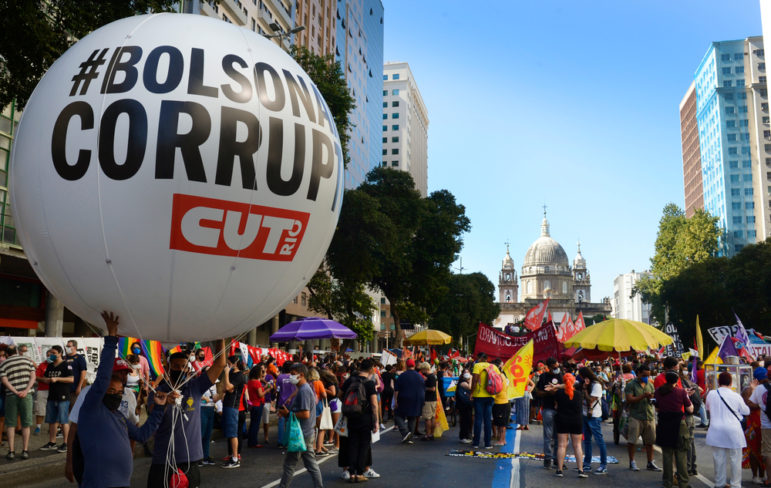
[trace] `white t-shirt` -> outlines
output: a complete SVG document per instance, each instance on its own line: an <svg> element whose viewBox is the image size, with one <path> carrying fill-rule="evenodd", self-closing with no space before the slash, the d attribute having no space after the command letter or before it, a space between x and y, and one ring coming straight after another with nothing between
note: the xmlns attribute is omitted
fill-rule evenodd
<svg viewBox="0 0 771 488"><path fill-rule="evenodd" d="M139 418L136 414L136 398L133 391L124 388L124 391L120 407L118 409L128 420L136 424L139 424ZM77 423L78 421L79 411L86 396L92 385L87 385L82 389L71 410L68 418L70 423Z"/></svg>
<svg viewBox="0 0 771 488"><path fill-rule="evenodd" d="M600 382L594 382L591 386L590 397L596 397L599 399L595 402L594 398L589 398L584 402L583 413L588 416L588 411L587 404L592 407L591 417L598 418L602 416L602 410L601 401L603 389Z"/></svg>
<svg viewBox="0 0 771 488"><path fill-rule="evenodd" d="M746 439L738 417L749 415L750 411L741 396L725 386L709 392L706 398L706 407L710 413L710 422L706 438L706 444L715 447L734 449L746 447ZM760 389L766 389L758 386L752 396ZM720 395L725 402L721 400Z"/></svg>
<svg viewBox="0 0 771 488"><path fill-rule="evenodd" d="M771 429L771 421L765 413L767 402L768 391L765 384L759 384L754 390L750 398L750 401L760 406L761 429Z"/></svg>

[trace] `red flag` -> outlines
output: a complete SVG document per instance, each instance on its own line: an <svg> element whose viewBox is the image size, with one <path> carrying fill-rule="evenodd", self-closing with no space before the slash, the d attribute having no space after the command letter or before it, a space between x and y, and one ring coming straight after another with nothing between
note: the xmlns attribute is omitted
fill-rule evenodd
<svg viewBox="0 0 771 488"><path fill-rule="evenodd" d="M553 323L552 315L551 314L549 310L547 313L548 314L547 317L547 322L549 322Z"/></svg>
<svg viewBox="0 0 771 488"><path fill-rule="evenodd" d="M437 352L432 347L431 349L431 354L430 359L431 357L431 363L433 363L436 361L437 357Z"/></svg>
<svg viewBox="0 0 771 488"><path fill-rule="evenodd" d="M562 343L574 334L574 325L570 316L566 314L556 334L558 342Z"/></svg>
<svg viewBox="0 0 771 488"><path fill-rule="evenodd" d="M547 299L540 303L528 311L525 318L524 324L528 329L532 331L536 330L541 327L544 315L548 306L549 299Z"/></svg>
<svg viewBox="0 0 771 488"><path fill-rule="evenodd" d="M578 316L574 324L575 333L580 332L580 331L585 329L586 327L584 319L582 315L582 312L579 312Z"/></svg>

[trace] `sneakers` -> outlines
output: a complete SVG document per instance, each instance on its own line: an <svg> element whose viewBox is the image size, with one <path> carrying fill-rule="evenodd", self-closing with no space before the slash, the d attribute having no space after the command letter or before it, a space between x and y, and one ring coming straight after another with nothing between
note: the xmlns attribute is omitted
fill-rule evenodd
<svg viewBox="0 0 771 488"><path fill-rule="evenodd" d="M630 461L629 468L632 471L640 471L639 467L637 466L635 461Z"/></svg>
<svg viewBox="0 0 771 488"><path fill-rule="evenodd" d="M401 443L407 443L412 438L413 434L412 432L408 432L407 434L403 436Z"/></svg>
<svg viewBox="0 0 771 488"><path fill-rule="evenodd" d="M364 476L367 478L372 478L370 479L378 478L381 476L371 468L370 468L365 472L363 473L363 477Z"/></svg>
<svg viewBox="0 0 771 488"><path fill-rule="evenodd" d="M555 472L555 476L560 478L564 477L563 471L562 470L558 470Z"/></svg>
<svg viewBox="0 0 771 488"><path fill-rule="evenodd" d="M594 472L595 475L606 475L607 473L607 468L603 466L599 466Z"/></svg>
<svg viewBox="0 0 771 488"><path fill-rule="evenodd" d="M15 459L15 453L14 451L10 451L6 456L6 459L10 461Z"/></svg>
<svg viewBox="0 0 771 488"><path fill-rule="evenodd" d="M37 436L40 435L41 431L41 429L40 427L36 427L33 433L33 435Z"/></svg>
<svg viewBox="0 0 771 488"><path fill-rule="evenodd" d="M592 470L590 465L583 465L583 471L589 472L593 471Z"/></svg>
<svg viewBox="0 0 771 488"><path fill-rule="evenodd" d="M652 471L661 472L662 470L663 469L659 467L655 464L656 463L652 461L648 463L646 467L647 470Z"/></svg>
<svg viewBox="0 0 771 488"><path fill-rule="evenodd" d="M581 478L588 478L588 475L586 471L582 470L581 469L578 473L578 477Z"/></svg>
<svg viewBox="0 0 771 488"><path fill-rule="evenodd" d="M217 464L210 458L206 458L201 461L201 465L204 466L213 466Z"/></svg>
<svg viewBox="0 0 771 488"><path fill-rule="evenodd" d="M758 485L762 485L763 483L763 479L759 477L756 476L752 478L752 483Z"/></svg>
<svg viewBox="0 0 771 488"><path fill-rule="evenodd" d="M490 445L491 446L485 446L484 450L485 449L486 450L490 450L494 449L494 446Z"/></svg>
<svg viewBox="0 0 771 488"><path fill-rule="evenodd" d="M48 442L39 449L42 451L57 450L58 448L58 446L53 442Z"/></svg>
<svg viewBox="0 0 771 488"><path fill-rule="evenodd" d="M351 478L351 476L348 470L344 470L341 475L341 478L346 481L349 481Z"/></svg>
<svg viewBox="0 0 771 488"><path fill-rule="evenodd" d="M240 466L240 460L235 460L235 461L231 458L221 466L226 469L241 467Z"/></svg>
<svg viewBox="0 0 771 488"><path fill-rule="evenodd" d="M462 439L461 438L460 443L465 444L472 444L472 439Z"/></svg>
<svg viewBox="0 0 771 488"><path fill-rule="evenodd" d="M543 466L544 469L551 469L552 465L552 461L550 460L545 460Z"/></svg>
<svg viewBox="0 0 771 488"><path fill-rule="evenodd" d="M24 460L29 459L30 455L28 451L27 450L23 450L20 457Z"/></svg>
<svg viewBox="0 0 771 488"><path fill-rule="evenodd" d="M62 444L58 446L57 451L59 453L66 453L67 451L67 447L66 443L62 443Z"/></svg>

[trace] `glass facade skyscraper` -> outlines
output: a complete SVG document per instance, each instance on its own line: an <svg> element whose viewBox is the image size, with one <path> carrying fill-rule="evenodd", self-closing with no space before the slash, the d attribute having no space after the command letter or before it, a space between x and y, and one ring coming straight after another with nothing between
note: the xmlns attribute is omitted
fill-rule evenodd
<svg viewBox="0 0 771 488"><path fill-rule="evenodd" d="M732 256L743 247L756 241L753 177L751 163L748 103L745 83L744 40L729 41L713 42L708 49L695 74L696 98L696 111L701 159L704 207L710 214L719 218L719 225L723 233L720 243L719 255Z"/></svg>
<svg viewBox="0 0 771 488"><path fill-rule="evenodd" d="M356 102L356 107L349 116L352 126L349 143L350 162L345 175L345 188L355 188L362 182L369 171L380 164L382 147L381 135L383 75L383 18L384 10L381 0L339 0L337 4L336 47L335 57L340 63L345 75L350 91Z"/></svg>

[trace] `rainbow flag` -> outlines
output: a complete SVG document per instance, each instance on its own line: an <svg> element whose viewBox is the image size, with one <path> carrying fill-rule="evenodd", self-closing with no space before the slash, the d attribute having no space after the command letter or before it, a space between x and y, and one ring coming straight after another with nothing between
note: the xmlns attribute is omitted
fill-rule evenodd
<svg viewBox="0 0 771 488"><path fill-rule="evenodd" d="M151 372L151 376L155 377L163 375L164 369L162 364L163 358L163 349L159 341L149 340L142 341L133 337L119 337L118 352L120 357L125 359L131 354L131 346L135 343L139 343L142 349L142 353L148 361Z"/></svg>

